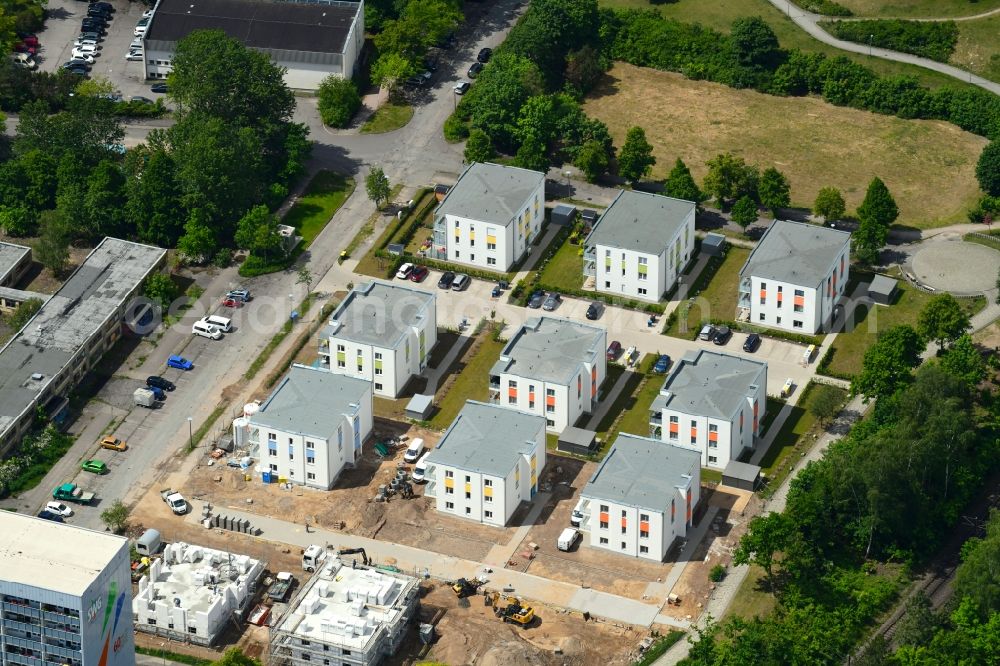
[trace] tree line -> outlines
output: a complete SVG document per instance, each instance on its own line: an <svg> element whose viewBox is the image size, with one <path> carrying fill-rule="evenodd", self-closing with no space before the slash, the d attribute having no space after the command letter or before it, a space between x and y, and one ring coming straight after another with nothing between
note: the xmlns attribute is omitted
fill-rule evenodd
<svg viewBox="0 0 1000 666"><path fill-rule="evenodd" d="M959 30L956 21L910 21L894 19L877 20L837 21L822 24L836 37L849 41L911 54L947 63L958 42Z"/></svg>

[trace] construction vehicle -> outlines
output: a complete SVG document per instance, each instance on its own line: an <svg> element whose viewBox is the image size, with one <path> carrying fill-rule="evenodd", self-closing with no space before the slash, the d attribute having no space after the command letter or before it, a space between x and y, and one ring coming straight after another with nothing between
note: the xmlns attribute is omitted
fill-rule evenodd
<svg viewBox="0 0 1000 666"><path fill-rule="evenodd" d="M312 544L303 551L302 558L302 569L308 572L313 572L319 568L326 559L327 554L323 547L318 545Z"/></svg>
<svg viewBox="0 0 1000 666"><path fill-rule="evenodd" d="M272 602L284 602L294 584L294 576L289 572L278 572L275 577L275 580L268 590L267 595Z"/></svg>
<svg viewBox="0 0 1000 666"><path fill-rule="evenodd" d="M509 622L523 626L527 626L533 621L535 614L533 607L526 605L518 597L502 597L498 592L494 592L487 596L487 604L493 607L494 611L496 617L502 619L505 623Z"/></svg>
<svg viewBox="0 0 1000 666"><path fill-rule="evenodd" d="M463 598L473 596L478 593L478 589L486 582L478 578L476 578L470 581L465 578L459 578L452 586L453 590L460 599Z"/></svg>
<svg viewBox="0 0 1000 666"><path fill-rule="evenodd" d="M358 547L360 548L342 548L337 551L338 558L348 555L359 554L362 556L362 562L365 566L369 566L370 561L364 548Z"/></svg>

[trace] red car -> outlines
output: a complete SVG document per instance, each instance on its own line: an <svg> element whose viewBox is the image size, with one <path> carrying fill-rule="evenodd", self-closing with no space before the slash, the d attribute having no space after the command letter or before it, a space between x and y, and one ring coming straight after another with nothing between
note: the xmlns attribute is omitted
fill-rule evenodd
<svg viewBox="0 0 1000 666"><path fill-rule="evenodd" d="M36 46L31 45L23 42L18 42L14 47L14 51L20 53L26 53L33 56L36 55L37 50Z"/></svg>
<svg viewBox="0 0 1000 666"><path fill-rule="evenodd" d="M409 280L417 283L422 282L426 278L429 273L429 268L422 266L415 266L412 270L409 276Z"/></svg>
<svg viewBox="0 0 1000 666"><path fill-rule="evenodd" d="M239 308L243 307L244 303L242 300L233 298L225 298L222 302L222 306L232 308Z"/></svg>
<svg viewBox="0 0 1000 666"><path fill-rule="evenodd" d="M25 45L36 48L39 46L39 42L37 36L33 35L28 35L22 38L21 42L22 41Z"/></svg>

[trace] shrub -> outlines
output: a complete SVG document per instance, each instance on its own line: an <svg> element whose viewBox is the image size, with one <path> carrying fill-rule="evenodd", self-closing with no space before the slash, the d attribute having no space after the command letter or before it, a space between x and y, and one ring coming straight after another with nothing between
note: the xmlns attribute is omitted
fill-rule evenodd
<svg viewBox="0 0 1000 666"><path fill-rule="evenodd" d="M329 75L321 83L317 92L319 100L318 106L322 121L326 125L339 128L346 127L361 105L361 98L353 81L334 75Z"/></svg>
<svg viewBox="0 0 1000 666"><path fill-rule="evenodd" d="M717 564L713 566L709 573L709 579L713 582L720 582L725 577L726 573L725 567L721 564Z"/></svg>
<svg viewBox="0 0 1000 666"><path fill-rule="evenodd" d="M451 114L445 121L443 127L443 132L446 140L453 143L465 140L469 135L469 128L466 120L464 120L456 114Z"/></svg>
<svg viewBox="0 0 1000 666"><path fill-rule="evenodd" d="M946 63L954 50L958 40L959 31L955 21L908 21L891 19L880 20L838 21L824 24L832 34L841 39L912 54Z"/></svg>
<svg viewBox="0 0 1000 666"><path fill-rule="evenodd" d="M806 10L811 12L828 16L849 17L854 14L851 10L831 0L794 0L794 3Z"/></svg>

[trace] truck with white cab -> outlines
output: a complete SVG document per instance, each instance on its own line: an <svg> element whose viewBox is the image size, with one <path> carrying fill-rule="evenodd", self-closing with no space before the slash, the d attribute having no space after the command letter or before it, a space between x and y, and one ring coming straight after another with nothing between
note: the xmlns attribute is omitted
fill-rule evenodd
<svg viewBox="0 0 1000 666"><path fill-rule="evenodd" d="M302 569L309 572L317 571L320 567L327 557L327 552L322 546L313 544L309 546L303 551L302 558Z"/></svg>
<svg viewBox="0 0 1000 666"><path fill-rule="evenodd" d="M184 497L178 492L176 492L171 489L163 489L160 493L162 499L171 509L176 515L182 515L186 513L188 508L188 504Z"/></svg>

